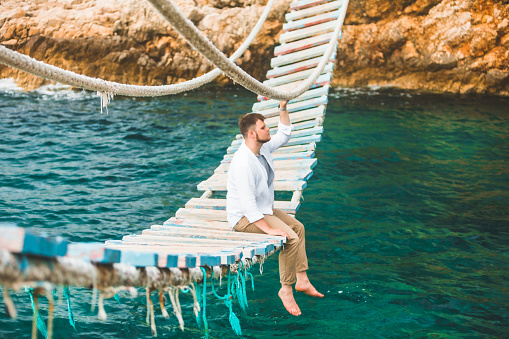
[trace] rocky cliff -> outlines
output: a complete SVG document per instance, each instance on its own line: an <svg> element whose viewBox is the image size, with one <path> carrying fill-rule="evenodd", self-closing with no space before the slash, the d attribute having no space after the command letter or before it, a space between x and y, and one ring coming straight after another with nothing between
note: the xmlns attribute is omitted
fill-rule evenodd
<svg viewBox="0 0 509 339"><path fill-rule="evenodd" d="M509 95L509 0L477 0L373 0L369 1L351 0L342 38L338 48L338 59L333 82L335 86L385 85L411 89L459 93L482 93ZM3 0L0 4L0 43L8 47L54 65L87 75L125 83L158 85L180 82L200 75L212 69L211 65L195 51L145 2L133 0L33 0L29 1ZM175 1L187 16L221 50L229 56L238 47L254 26L267 0L179 0ZM281 32L284 16L292 0L277 0L271 14L253 45L237 63L248 72L261 80L270 66L270 59ZM0 65L0 78L13 77L22 87L33 88L43 84L43 80ZM222 77L217 82L227 83L229 79Z"/></svg>

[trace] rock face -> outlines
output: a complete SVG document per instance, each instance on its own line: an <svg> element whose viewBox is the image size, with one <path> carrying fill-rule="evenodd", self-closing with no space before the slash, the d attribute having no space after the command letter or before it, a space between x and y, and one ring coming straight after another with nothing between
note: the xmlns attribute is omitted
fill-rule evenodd
<svg viewBox="0 0 509 339"><path fill-rule="evenodd" d="M153 9L148 2L135 0L32 0L23 2L18 0L8 0L0 2L0 44L50 64L85 75L123 83L142 85L156 85L178 83L201 75L213 69L212 65L190 46ZM192 0L176 0L179 7L222 52L229 56L239 47L255 25L265 5L257 0L241 0L231 1L215 0L199 2ZM262 78L270 66L270 61L290 0L278 0L261 31L251 46L237 62L240 66L257 78ZM14 77L20 86L30 89L46 83L43 79L0 65L0 78ZM223 76L217 81L228 82L227 78Z"/></svg>
<svg viewBox="0 0 509 339"><path fill-rule="evenodd" d="M411 89L458 93L483 93L509 95L509 1L473 0L408 0L398 1L372 0L370 1L352 1L350 7L338 53L338 65L336 69L333 84L342 86L387 85Z"/></svg>
<svg viewBox="0 0 509 339"><path fill-rule="evenodd" d="M359 86L374 85L457 93L484 93L509 96L509 0L372 0L368 1L350 0L342 38L338 47L338 60L333 82L334 86ZM191 48L152 8L147 2L132 0L36 0L25 1L5 0L0 3L0 41L3 45L51 64L86 75L124 83L156 85L181 82L203 74L212 69L212 65ZM249 34L263 10L266 0L179 0L175 1L192 22L226 55L232 54ZM250 48L237 63L256 78L262 79L269 68L274 47L278 40L290 0L277 0L263 29ZM44 80L0 65L0 78L14 77L20 85L29 89L42 85ZM229 82L224 76L216 81L223 83Z"/></svg>

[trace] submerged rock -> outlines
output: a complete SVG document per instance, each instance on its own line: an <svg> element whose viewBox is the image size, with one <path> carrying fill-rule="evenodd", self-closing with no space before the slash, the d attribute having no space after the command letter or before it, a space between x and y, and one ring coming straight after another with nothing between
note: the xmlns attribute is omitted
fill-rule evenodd
<svg viewBox="0 0 509 339"><path fill-rule="evenodd" d="M369 1L351 0L344 28L343 37L338 46L338 59L333 81L334 86L394 86L409 89L459 93L482 93L509 95L509 2L493 0L406 0L402 1L374 0ZM5 0L0 3L0 43L8 47L54 65L86 75L124 83L143 85L157 85L181 82L202 75L214 67L187 44L152 8L147 2L132 0L39 0L33 1ZM180 0L175 1L188 18L227 56L237 49L253 28L265 5L265 0ZM284 22L284 13L288 10L291 0L277 0L263 29L250 48L237 62L245 71L263 80ZM46 80L0 65L0 78L14 77L19 85L29 89L42 85ZM229 79L222 75L216 82L227 83Z"/></svg>

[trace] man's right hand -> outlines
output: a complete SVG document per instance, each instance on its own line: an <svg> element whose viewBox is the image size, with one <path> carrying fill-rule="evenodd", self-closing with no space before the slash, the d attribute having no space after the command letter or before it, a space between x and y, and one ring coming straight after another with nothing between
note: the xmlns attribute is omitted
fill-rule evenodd
<svg viewBox="0 0 509 339"><path fill-rule="evenodd" d="M288 239L290 239L289 238L288 234L284 231L280 229L271 228L265 232L269 235L279 236L283 236Z"/></svg>
<svg viewBox="0 0 509 339"><path fill-rule="evenodd" d="M263 218L254 222L254 223L257 227L268 235L283 236L289 239L289 238L288 234L284 231L280 229L273 228L266 222L264 218Z"/></svg>

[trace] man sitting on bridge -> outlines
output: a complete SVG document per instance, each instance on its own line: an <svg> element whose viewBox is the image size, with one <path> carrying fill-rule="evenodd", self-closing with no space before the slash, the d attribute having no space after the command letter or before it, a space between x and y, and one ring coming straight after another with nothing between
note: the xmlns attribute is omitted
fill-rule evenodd
<svg viewBox="0 0 509 339"><path fill-rule="evenodd" d="M310 282L307 275L308 264L305 247L305 232L303 224L280 210L273 208L274 202L274 167L271 153L288 142L290 138L292 128L288 112L286 108L288 101L281 101L279 105L280 120L277 132L272 138L264 121L264 116L257 113L249 113L239 119L239 129L245 140L233 157L228 173L227 188L227 216L229 224L236 232L261 233L286 237L287 241L280 252L279 259L280 282L282 286L278 294L288 312L293 315L298 316L301 312L294 298L292 286L295 282L295 289L311 296L324 297L313 286Z"/></svg>

